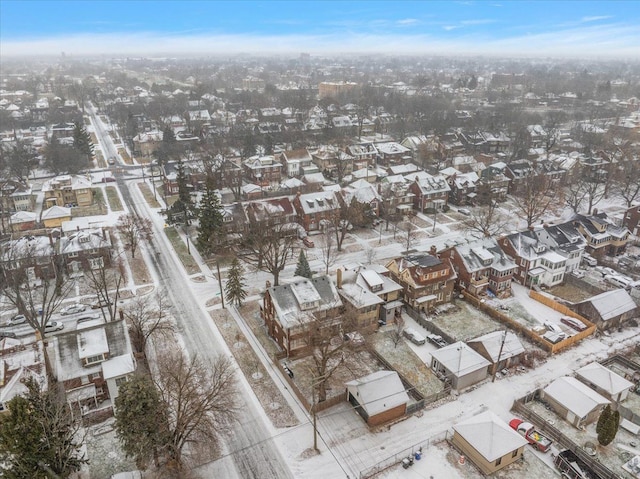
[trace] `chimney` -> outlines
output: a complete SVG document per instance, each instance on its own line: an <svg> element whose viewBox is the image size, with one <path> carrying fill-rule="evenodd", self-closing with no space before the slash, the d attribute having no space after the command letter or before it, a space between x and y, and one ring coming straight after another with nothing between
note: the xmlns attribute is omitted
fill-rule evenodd
<svg viewBox="0 0 640 479"><path fill-rule="evenodd" d="M51 247L55 247L54 246L53 238L51 232L48 233L49 242Z"/></svg>
<svg viewBox="0 0 640 479"><path fill-rule="evenodd" d="M593 216L596 216L598 214L598 210L597 208L593 208L592 213Z"/></svg>
<svg viewBox="0 0 640 479"><path fill-rule="evenodd" d="M437 256L437 249L435 245L432 245L430 248L430 254L433 256Z"/></svg>
<svg viewBox="0 0 640 479"><path fill-rule="evenodd" d="M337 288L340 289L342 288L342 269L340 268L338 268L336 272L337 276Z"/></svg>

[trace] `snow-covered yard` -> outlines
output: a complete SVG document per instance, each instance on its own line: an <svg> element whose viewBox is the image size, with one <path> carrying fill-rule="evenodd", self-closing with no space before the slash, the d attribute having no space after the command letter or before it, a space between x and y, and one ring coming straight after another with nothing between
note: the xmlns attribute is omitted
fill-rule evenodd
<svg viewBox="0 0 640 479"><path fill-rule="evenodd" d="M465 341L472 339L487 333L503 329L505 328L500 323L463 300L455 299L453 302L454 307L449 307L446 311L430 317L432 323L456 340Z"/></svg>

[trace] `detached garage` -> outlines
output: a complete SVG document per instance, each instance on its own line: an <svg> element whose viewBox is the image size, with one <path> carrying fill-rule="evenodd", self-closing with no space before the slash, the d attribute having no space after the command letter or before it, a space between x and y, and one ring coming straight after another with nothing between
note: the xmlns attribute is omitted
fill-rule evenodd
<svg viewBox="0 0 640 479"><path fill-rule="evenodd" d="M399 377L395 371L388 371L382 370L346 383L348 400L369 426L376 426L403 416L406 412L406 408L409 398Z"/></svg>

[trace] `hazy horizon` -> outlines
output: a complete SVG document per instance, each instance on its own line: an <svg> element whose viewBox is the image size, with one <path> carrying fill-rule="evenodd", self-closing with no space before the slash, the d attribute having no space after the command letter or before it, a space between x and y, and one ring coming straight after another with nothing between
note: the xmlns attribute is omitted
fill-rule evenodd
<svg viewBox="0 0 640 479"><path fill-rule="evenodd" d="M30 56L58 56L63 52L69 56L81 57L101 55L154 56L220 56L243 53L256 55L308 53L318 55L355 54L434 55L626 59L639 59L640 52L640 1L555 2L471 1L447 2L341 2L335 1L317 2L129 2L125 1L71 2L52 2L3 0L0 4L0 56L7 59Z"/></svg>

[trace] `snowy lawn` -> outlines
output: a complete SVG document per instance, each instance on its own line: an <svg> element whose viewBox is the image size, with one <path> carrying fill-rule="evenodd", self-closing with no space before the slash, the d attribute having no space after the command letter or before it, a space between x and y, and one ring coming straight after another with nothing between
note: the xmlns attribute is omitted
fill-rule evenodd
<svg viewBox="0 0 640 479"><path fill-rule="evenodd" d="M136 258L132 258L131 253L128 248L125 253L126 254L126 258L129 263L135 285L140 285L152 283L152 279L148 269L146 263L141 255L141 253L138 249Z"/></svg>
<svg viewBox="0 0 640 479"><path fill-rule="evenodd" d="M561 285L555 286L547 291L552 295L558 297L570 302L575 303L580 302L592 296L593 296L583 289L579 288L576 286L567 283Z"/></svg>
<svg viewBox="0 0 640 479"><path fill-rule="evenodd" d="M439 328L457 340L462 341L466 341L490 332L504 329L504 326L500 323L481 311L478 310L468 303L457 299L452 303L456 306L436 316L431 316L431 321Z"/></svg>
<svg viewBox="0 0 640 479"><path fill-rule="evenodd" d="M393 343L392 333L394 332L390 331L381 331L371 336L370 341L373 348L417 389L422 394L426 397L440 392L444 389L444 385L418 355L405 343L404 339L400 340L396 347Z"/></svg>
<svg viewBox="0 0 640 479"><path fill-rule="evenodd" d="M108 479L114 474L122 471L133 470L137 469L135 463L132 459L126 457L123 451L122 451L113 426L115 419L112 418L107 421L88 428L85 440L89 462L90 479Z"/></svg>
<svg viewBox="0 0 640 479"><path fill-rule="evenodd" d="M151 208L160 208L161 206L157 199L158 192L156 190L156 195L155 197L150 187L145 183L137 183L138 186L143 195L146 201Z"/></svg>
<svg viewBox="0 0 640 479"><path fill-rule="evenodd" d="M234 320L226 310L213 310L210 314L239 366L267 415L275 427L281 428L294 426L298 424L297 418L263 366L253 349L248 343L245 336L240 330Z"/></svg>
<svg viewBox="0 0 640 479"><path fill-rule="evenodd" d="M123 211L123 207L118 194L118 190L113 186L107 186L105 189L106 194L109 205L111 211Z"/></svg>

